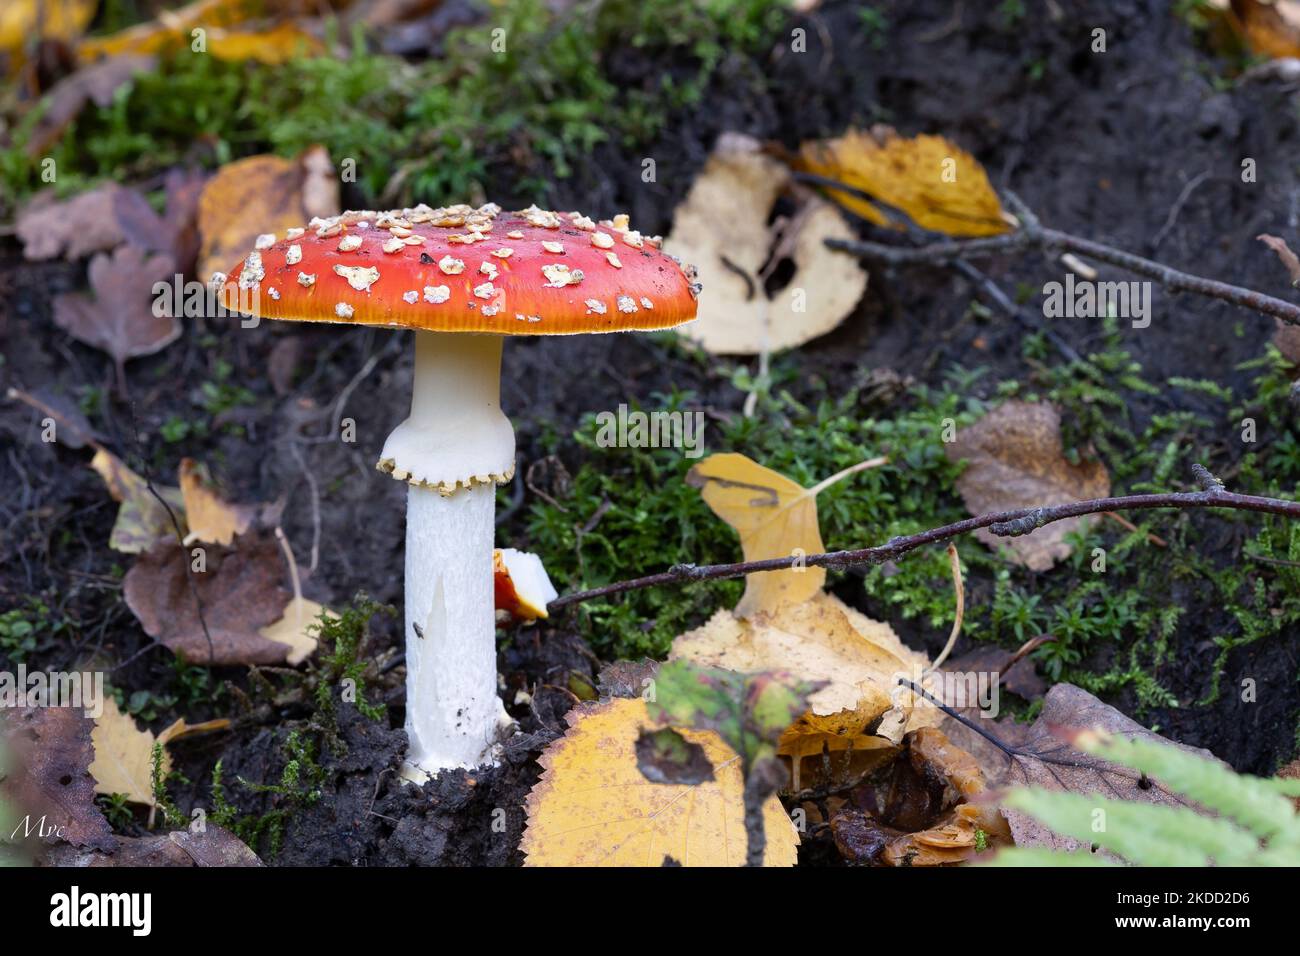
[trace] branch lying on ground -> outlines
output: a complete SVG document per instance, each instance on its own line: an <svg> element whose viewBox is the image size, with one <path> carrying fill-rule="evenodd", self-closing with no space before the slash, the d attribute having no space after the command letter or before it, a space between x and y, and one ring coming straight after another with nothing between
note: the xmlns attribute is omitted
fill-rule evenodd
<svg viewBox="0 0 1300 956"><path fill-rule="evenodd" d="M921 263L954 265L960 260L1035 249L1056 252L1072 252L1155 280L1168 290L1190 292L1250 309L1294 325L1300 325L1300 306L1253 290L1194 275L1101 243L1042 226L1013 194L1008 193L1010 204L1016 207L1021 226L1017 231L995 237L938 241L918 246L899 246L870 241L829 239L824 241L828 247L894 265Z"/></svg>
<svg viewBox="0 0 1300 956"><path fill-rule="evenodd" d="M1230 492L1200 464L1191 467L1201 491L1191 492L1135 495L1085 500L1058 505L1014 510L981 515L911 535L896 537L884 544L868 548L713 565L679 564L659 573L563 595L548 604L548 611L554 612L572 604L644 588L685 582L733 578L756 572L789 569L796 564L840 569L861 564L879 564L902 556L926 545L946 541L986 527L995 535L1012 537L1027 534L1048 524L1068 518L1113 511L1171 508L1221 508L1273 514L1300 520L1300 502Z"/></svg>

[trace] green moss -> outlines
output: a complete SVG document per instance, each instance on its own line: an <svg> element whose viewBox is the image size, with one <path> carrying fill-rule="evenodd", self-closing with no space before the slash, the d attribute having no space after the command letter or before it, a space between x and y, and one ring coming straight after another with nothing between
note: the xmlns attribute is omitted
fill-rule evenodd
<svg viewBox="0 0 1300 956"><path fill-rule="evenodd" d="M262 151L291 156L312 143L324 143L334 160L354 159L357 184L369 201L469 201L483 190L489 170L498 165L514 166L520 192L542 198L553 178L567 178L596 145L609 138L628 148L654 139L674 110L700 103L713 73L731 56L738 64L773 41L786 7L773 0L718 0L684 5L672 0L613 0L566 14L553 14L542 0L493 5L484 24L450 31L442 57L417 64L370 51L360 30L352 36L348 56L301 58L271 68L250 62L233 64L181 47L165 57L160 72L141 75L120 91L110 107L89 107L47 154L57 162L59 190L71 193L100 178L129 181L194 157L197 142L217 164ZM24 149L40 113L34 110L15 124L12 147L0 153L0 181L15 199L39 187L42 156L28 157ZM615 58L642 57L664 65L631 84L618 79Z"/></svg>
<svg viewBox="0 0 1300 956"><path fill-rule="evenodd" d="M829 549L862 547L966 517L954 484L960 471L945 455L940 430L945 419L967 425L1002 398L1049 399L1063 407L1065 445L1074 456L1093 445L1109 465L1114 494L1186 488L1190 461L1214 461L1225 428L1248 412L1274 426L1259 448L1243 457L1231 485L1239 490L1294 498L1300 485L1300 436L1290 414L1288 369L1277 354L1251 365L1261 371L1246 405L1229 409L1233 393L1208 383L1178 380L1163 388L1194 390L1225 405L1220 416L1161 410L1139 423L1128 412L1132 394L1161 394L1122 345L1113 321L1103 347L1080 362L1054 366L1031 362L1036 372L1027 381L992 382L985 370L954 368L940 389L915 388L882 412L856 391L835 395L817 378L801 380L794 359L777 359L763 388L740 369L717 365L712 374L759 396L756 414L708 425L707 452L739 451L807 486L864 458L887 453L892 462L832 487L818 500L823 538ZM1210 515L1163 511L1130 513L1136 531L1102 518L1072 537L1073 554L1049 574L1035 574L1011 565L979 543L958 540L968 590L964 635L1013 647L1045 632L1056 638L1035 653L1039 665L1051 679L1072 681L1100 694L1131 690L1139 710L1210 702L1232 648L1263 639L1277 639L1300 619L1300 569L1277 561L1300 561L1300 531L1277 519L1220 511ZM590 418L567 440L552 435L547 448L575 468L571 493L554 503L535 499L526 518L527 536L565 591L657 572L678 562L719 563L740 558L739 540L683 481L693 462L672 450L598 448ZM664 656L674 637L738 600L743 583L728 580L638 591L582 605L575 613L576 626L602 657ZM864 572L867 604L878 617L941 637L951 625L953 605L948 561L941 548L930 548ZM1181 702L1160 680L1181 627L1219 628L1220 659L1204 676L1206 696ZM1208 522L1245 522L1251 532L1245 555L1206 557L1199 530ZM672 410L689 403L689 395L652 396L654 408ZM1206 594L1194 623L1178 593Z"/></svg>
<svg viewBox="0 0 1300 956"><path fill-rule="evenodd" d="M348 605L332 616L324 612L310 627L319 644L306 675L276 669L271 675L255 670L252 692L268 694L274 700L279 690L274 681L289 685L293 693L314 706L311 715L288 732L281 745L282 766L276 783L257 783L238 776L237 783L252 793L274 796L272 809L260 814L244 814L228 796L222 762L213 767L211 789L211 821L230 830L256 850L264 850L272 857L278 854L286 828L294 813L319 801L327 774L319 759L326 748L337 754L347 750L339 733L338 700L345 692L358 711L370 720L383 720L387 708L366 698L366 688L372 662L364 656L370 623L375 614L395 615L395 610L359 592Z"/></svg>
<svg viewBox="0 0 1300 956"><path fill-rule="evenodd" d="M282 748L285 762L278 783L260 784L237 778L239 783L252 792L272 795L276 798L274 808L262 815L242 815L230 801L225 791L223 763L219 761L213 769L211 790L213 808L210 818L213 823L228 829L256 851L265 847L265 852L272 858L279 854L288 821L295 812L314 805L320 800L327 773L317 760L317 746L310 735L297 730L288 733Z"/></svg>
<svg viewBox="0 0 1300 956"><path fill-rule="evenodd" d="M337 728L335 697L347 689L358 711L371 720L381 720L387 711L384 705L368 701L366 695L366 678L371 662L362 656L371 620L375 614L396 615L394 607L371 600L364 592L359 592L350 604L337 615L322 614L308 629L318 639L318 649L312 669L311 679L315 685L316 714L312 722L332 738Z"/></svg>
<svg viewBox="0 0 1300 956"><path fill-rule="evenodd" d="M709 453L736 450L806 486L867 458L888 453L892 462L828 489L818 500L823 538L830 549L877 541L928 527L938 512L946 521L960 518L960 503L953 497L938 503L934 489L951 486L958 469L944 455L941 433L944 420L972 421L980 404L963 400L954 393L915 392L906 411L886 418L866 413L856 392L806 405L779 387L752 418L737 417L706 435ZM683 560L701 564L737 560L741 554L736 534L716 517L684 479L693 462L672 449L599 448L595 443L596 425L589 417L572 436L573 448L584 460L574 475L571 494L557 503L534 500L527 521L529 539L544 556L552 575L572 587L590 587L659 570ZM640 591L608 601L588 601L578 611L580 625L599 653L617 657L663 656L674 637L720 607L734 606L744 586L741 581L719 581ZM920 554L888 571L878 568L868 571L868 586L894 603L899 613L937 621L952 613L947 559L941 552ZM655 409L681 409L688 395L658 396ZM793 369L778 362L772 377L779 384ZM878 586L888 573L889 587Z"/></svg>
<svg viewBox="0 0 1300 956"><path fill-rule="evenodd" d="M166 788L168 774L163 773L164 758L163 743L155 742L152 747L151 756L151 786L154 802L166 824L177 827L182 826L185 822L185 815L170 798Z"/></svg>
<svg viewBox="0 0 1300 956"><path fill-rule="evenodd" d="M25 661L30 655L50 648L61 638L69 634L71 625L60 611L53 610L40 598L29 595L24 598L22 605L0 613L0 656L16 664Z"/></svg>

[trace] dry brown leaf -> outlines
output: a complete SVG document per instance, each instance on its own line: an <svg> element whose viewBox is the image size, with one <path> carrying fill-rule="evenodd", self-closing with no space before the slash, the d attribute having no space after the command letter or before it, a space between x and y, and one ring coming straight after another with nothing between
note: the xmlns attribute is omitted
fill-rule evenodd
<svg viewBox="0 0 1300 956"><path fill-rule="evenodd" d="M968 153L940 136L920 135L913 138L901 137L889 126L874 126L870 131L850 130L838 139L805 143L801 150L800 169L851 186L906 214L919 227L957 236L988 236L1010 230L999 201L981 165ZM876 205L839 189L830 191L835 200L875 225L902 227Z"/></svg>
<svg viewBox="0 0 1300 956"><path fill-rule="evenodd" d="M1265 3L1258 0L1231 0L1229 21L1241 39L1252 52L1272 59L1300 57L1300 3L1286 1Z"/></svg>
<svg viewBox="0 0 1300 956"><path fill-rule="evenodd" d="M39 412L43 417L52 419L54 426L55 442L70 448L80 449L88 445L97 449L103 448L100 439L91 426L88 420L74 401L65 396L37 388L33 394L11 386L6 392L6 397L20 401Z"/></svg>
<svg viewBox="0 0 1300 956"><path fill-rule="evenodd" d="M94 802L95 794L94 780L89 771L94 755L92 736L94 721L80 708L52 707L9 707L0 714L0 728L9 751L10 769L0 782L0 793L34 822L44 816L46 832L41 841L48 845L64 841L76 847L90 847L111 851L117 842L107 821Z"/></svg>
<svg viewBox="0 0 1300 956"><path fill-rule="evenodd" d="M1276 326L1272 338L1272 342L1282 356L1294 366L1300 366L1300 326L1288 323L1275 319Z"/></svg>
<svg viewBox="0 0 1300 956"><path fill-rule="evenodd" d="M575 708L568 713L569 732L549 746L538 760L544 769L527 800L527 825L521 844L527 866L661 866L670 859L681 866L743 866L748 842L744 821L743 779L740 759L715 733L681 729L680 736L702 749L713 770L713 780L695 785L653 783L639 770L636 746L643 731L659 729L648 715L645 702L637 697ZM775 794L764 805L766 848L764 866L793 866L799 837Z"/></svg>
<svg viewBox="0 0 1300 956"><path fill-rule="evenodd" d="M959 430L955 441L945 445L947 456L954 461L969 459L969 465L956 484L971 515L1024 508L1055 505L1107 496L1111 487L1108 472L1101 462L1091 458L1074 465L1065 458L1060 432L1060 415L1051 404L1007 401L973 425ZM985 528L974 534L992 549L1008 548L1015 562L1042 572L1071 553L1064 536L1087 525L1087 516L1056 521L1019 537L998 537Z"/></svg>
<svg viewBox="0 0 1300 956"><path fill-rule="evenodd" d="M675 639L669 657L744 673L781 669L804 681L824 681L828 684L810 697L812 715L822 717L852 712L869 723L894 710L899 717L896 741L905 731L936 724L942 712L928 706L916 706L914 695L897 687L898 675L916 681L930 664L924 654L908 649L887 624L870 620L829 593L820 592L803 603L782 606L774 613L760 613L741 621L729 611L719 610L702 626Z"/></svg>
<svg viewBox="0 0 1300 956"><path fill-rule="evenodd" d="M199 200L198 220L201 243L198 271L204 281L215 271L225 272L248 253L260 233L281 233L290 227L299 227L314 217L328 217L339 213L338 184L325 147L314 146L294 160L268 155L255 156L226 165L205 185Z"/></svg>
<svg viewBox="0 0 1300 956"><path fill-rule="evenodd" d="M1287 271L1290 282L1293 287L1300 287L1300 259L1283 238L1262 233L1256 237L1273 251ZM1272 341L1282 355L1293 364L1300 364L1300 327L1275 318L1275 330Z"/></svg>
<svg viewBox="0 0 1300 956"><path fill-rule="evenodd" d="M745 561L791 556L800 548L804 554L817 554L826 551L819 530L816 496L794 481L737 453L720 453L709 456L691 468L686 483L698 488L709 507L738 533ZM760 611L775 611L780 605L805 601L822 591L826 571L819 566L806 568L754 573L746 576L746 590L734 612L742 619Z"/></svg>
<svg viewBox="0 0 1300 956"><path fill-rule="evenodd" d="M115 212L120 194L130 191L113 183L107 183L65 200L57 200L53 190L42 191L26 204L16 218L15 231L24 246L24 258L35 261L62 257L71 261L93 253L114 249L125 239Z"/></svg>
<svg viewBox="0 0 1300 956"><path fill-rule="evenodd" d="M179 465L179 481L189 528L185 541L187 545L194 541L230 545L236 535L243 534L251 527L259 511L258 506L228 503L216 492L204 468L191 458L184 458Z"/></svg>
<svg viewBox="0 0 1300 956"><path fill-rule="evenodd" d="M155 310L153 289L157 282L171 281L176 273L176 262L166 254L150 255L134 246L121 245L111 254L97 254L91 261L89 272L93 298L80 294L61 294L54 299L54 321L63 330L83 343L102 350L113 358L119 387L125 390L125 362L130 359L155 353L176 340L182 332L180 322L163 308Z"/></svg>
<svg viewBox="0 0 1300 956"><path fill-rule="evenodd" d="M121 503L110 537L109 546L115 550L127 553L139 553L148 549L161 537L170 537L174 540L176 531L166 507L150 492L146 481L131 470L119 459L103 448L97 451L90 464L100 475L114 500ZM186 528L184 502L179 488L168 486L155 486L158 493L171 508L184 534Z"/></svg>
<svg viewBox="0 0 1300 956"><path fill-rule="evenodd" d="M989 643L979 643L968 652L956 658L949 659L942 667L943 671L959 675L986 674L999 685L1028 700L1034 700L1043 696L1047 689L1046 683L1037 673L1030 655L1042 645L1054 639L1049 635L1041 635L1023 643L1019 649L1011 650Z"/></svg>
<svg viewBox="0 0 1300 956"><path fill-rule="evenodd" d="M1173 745L1188 752L1214 759L1209 751L1174 743L1152 732L1084 690L1069 684L1056 684L1046 695L1042 710L1019 747L1020 754L985 770L985 775L1006 785L1030 785L1082 794L1099 793L1109 797L1168 806L1198 808L1178 794L1133 769L1113 764L1070 747L1070 741L1080 732L1099 729L1118 736L1143 739ZM1088 846L1068 837L1060 836L1020 810L1002 809L1017 846L1039 846L1067 852L1090 852Z"/></svg>
<svg viewBox="0 0 1300 956"><path fill-rule="evenodd" d="M193 832L187 829L142 838L119 838L117 849L111 853L103 853L92 850L76 850L61 846L50 853L47 860L53 866L98 868L117 867L257 867L263 865L254 852L230 832L208 822L202 832Z"/></svg>
<svg viewBox="0 0 1300 956"><path fill-rule="evenodd" d="M217 666L284 663L289 653L288 645L262 637L260 630L282 618L291 594L279 583L284 574L280 549L271 535L251 533L236 539L233 550L214 545L204 547L206 570L193 574L193 585L197 589L208 631L205 636L188 575L192 551L163 540L141 555L125 577L123 590L126 602L147 633L188 661Z"/></svg>
<svg viewBox="0 0 1300 956"><path fill-rule="evenodd" d="M141 194L132 190L121 190L115 195L114 211L119 228L126 241L144 250L169 254L178 263L177 271L186 274L192 271L198 250L197 216L199 197L208 175L200 170L174 168L165 175L166 211L160 217Z"/></svg>
<svg viewBox="0 0 1300 956"><path fill-rule="evenodd" d="M1267 234L1261 234L1255 237L1273 251L1286 269L1292 287L1300 286L1300 260L1283 238Z"/></svg>
<svg viewBox="0 0 1300 956"><path fill-rule="evenodd" d="M833 206L804 191L785 231L768 222L778 197L791 183L787 168L759 151L755 140L728 134L722 138L682 204L675 210L672 230L665 242L665 250L696 266L707 294L700 297L697 320L680 328L681 334L715 354L754 354L796 347L833 329L854 309L866 286L867 275L855 258L825 248L825 238L852 239L853 233ZM763 270L769 261L792 260L794 276L769 299L764 289Z"/></svg>

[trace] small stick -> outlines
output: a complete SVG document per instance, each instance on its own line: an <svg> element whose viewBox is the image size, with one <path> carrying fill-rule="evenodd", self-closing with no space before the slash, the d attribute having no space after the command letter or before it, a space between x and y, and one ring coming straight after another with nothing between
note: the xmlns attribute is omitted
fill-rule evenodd
<svg viewBox="0 0 1300 956"><path fill-rule="evenodd" d="M1032 248L1070 251L1153 279L1169 290L1191 292L1237 305L1278 319L1289 324L1300 325L1300 306L1254 290L1194 275L1107 245L1054 229L1024 226L1018 231L1002 236L964 240L947 240L914 247L893 246L870 241L831 239L824 240L828 247L895 265L918 263L950 263L957 259L985 257L1008 251L1022 251Z"/></svg>
<svg viewBox="0 0 1300 956"><path fill-rule="evenodd" d="M1104 512L1102 516L1112 519L1123 527L1132 532L1136 532L1140 530L1137 526L1120 515L1113 512ZM1159 536L1148 532L1146 536L1148 542L1159 547L1163 548L1167 547L1167 542Z"/></svg>
<svg viewBox="0 0 1300 956"><path fill-rule="evenodd" d="M950 654L960 634L964 616L964 589L959 558L956 546L950 542L947 548L954 585L956 600L956 610L954 622L947 643L932 665L932 670L938 670Z"/></svg>
<svg viewBox="0 0 1300 956"><path fill-rule="evenodd" d="M807 490L807 495L815 498L823 491L840 481L856 473L888 464L890 459L886 456L881 456L859 462L834 474Z"/></svg>
<svg viewBox="0 0 1300 956"><path fill-rule="evenodd" d="M296 617L295 626L301 630L303 608L299 574L294 554L281 527L277 525L274 530L274 534L287 560L293 592L293 603L295 607Z"/></svg>
<svg viewBox="0 0 1300 956"><path fill-rule="evenodd" d="M918 263L953 264L956 260L990 256L1005 252L1019 252L1034 248L1048 251L1073 253L1116 266L1127 271L1153 279L1169 290L1191 292L1237 305L1300 326L1300 306L1257 291L1184 272L1154 261L1099 242L1041 226L1036 216L1016 195L1007 189L1006 198L1021 223L1019 230L1002 235L969 239L945 239L919 246L896 246L872 241L831 239L824 240L827 247L895 265ZM823 186L855 194L861 191L825 177L817 177L814 181Z"/></svg>

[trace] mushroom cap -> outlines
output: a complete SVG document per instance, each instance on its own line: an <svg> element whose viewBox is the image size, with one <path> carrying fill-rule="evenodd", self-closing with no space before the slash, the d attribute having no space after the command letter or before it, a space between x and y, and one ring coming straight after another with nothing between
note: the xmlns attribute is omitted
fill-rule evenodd
<svg viewBox="0 0 1300 956"><path fill-rule="evenodd" d="M598 223L577 213L555 213L533 207L511 214L490 203L477 209L464 205L432 209L425 205L386 212L352 211L277 235L260 236L254 250L226 276L216 274L211 278L226 309L269 319L330 322L436 331L537 335L646 330L675 326L695 318L699 288L693 268L660 251L659 237L644 237L629 228L626 215Z"/></svg>

